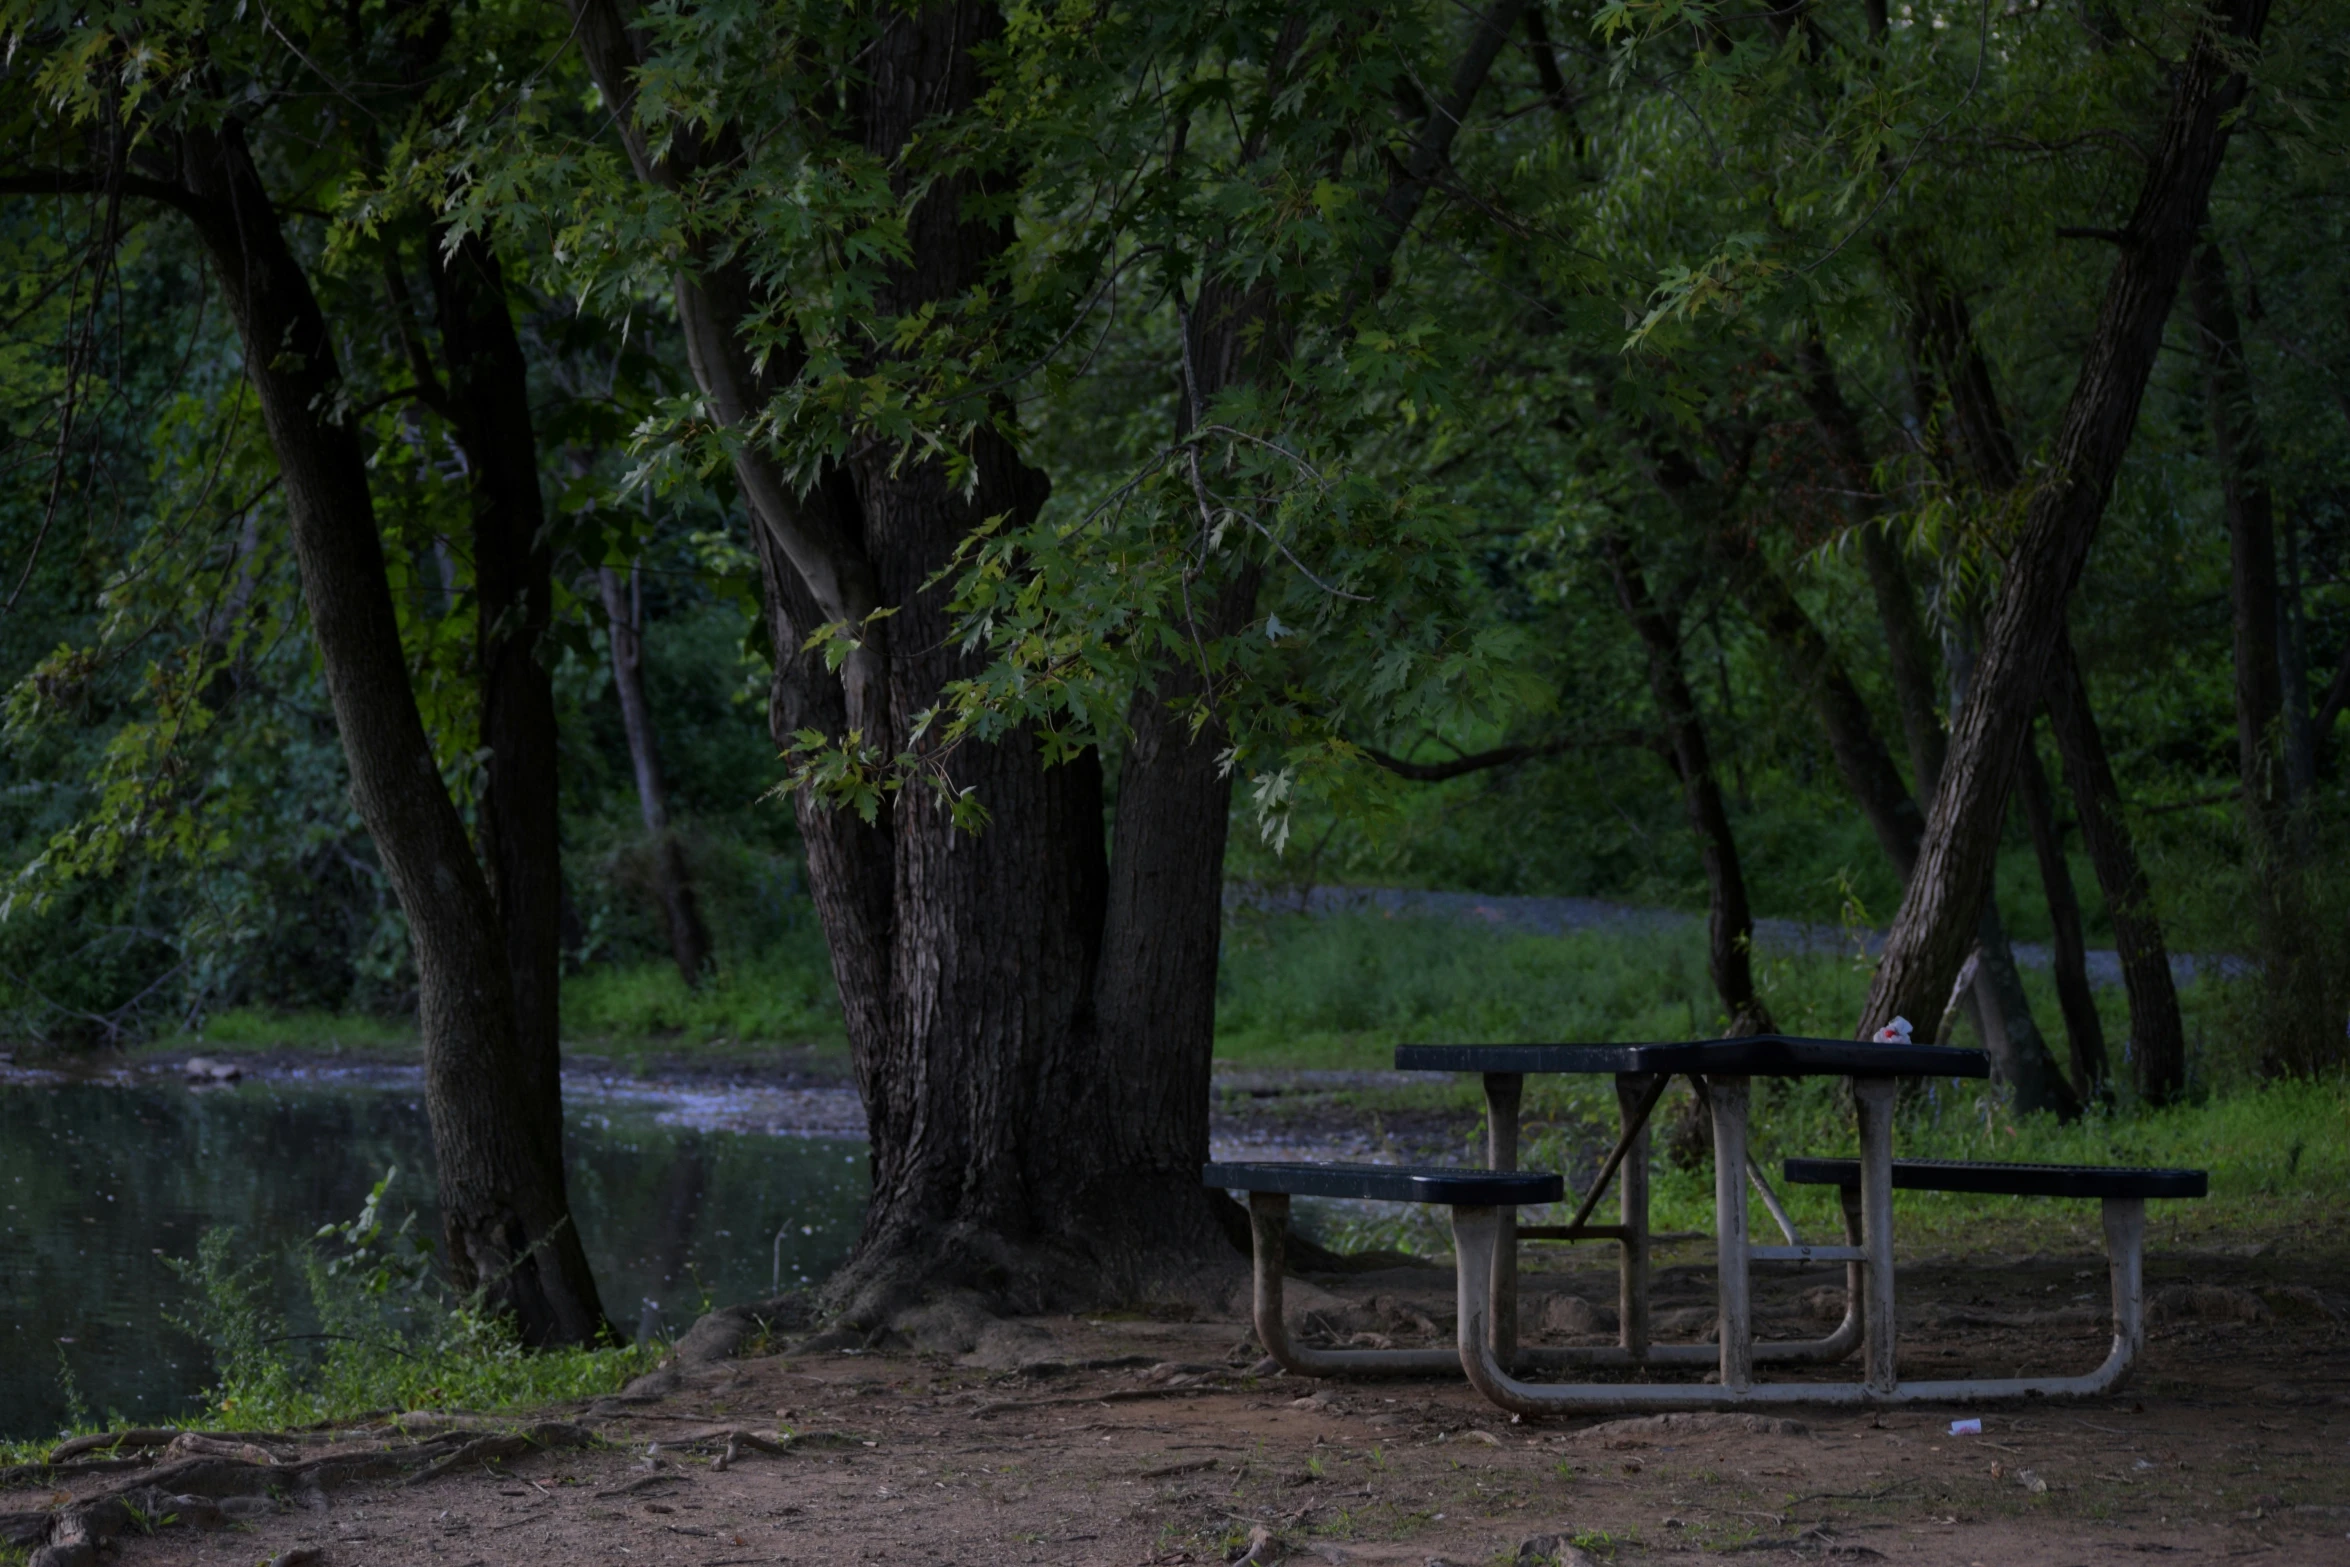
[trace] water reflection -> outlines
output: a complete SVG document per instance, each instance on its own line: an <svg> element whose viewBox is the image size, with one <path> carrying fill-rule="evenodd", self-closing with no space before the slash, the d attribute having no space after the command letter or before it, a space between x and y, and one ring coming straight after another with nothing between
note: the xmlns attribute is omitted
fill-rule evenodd
<svg viewBox="0 0 2350 1567"><path fill-rule="evenodd" d="M385 1075L306 1083L275 1082L193 1091L167 1081L0 1086L0 1436L53 1432L67 1413L61 1370L67 1367L92 1410L146 1421L177 1416L211 1372L202 1348L166 1324L186 1298L161 1258L190 1255L206 1227L237 1226L247 1254L278 1258L325 1223L350 1218L387 1166L403 1170L393 1209L418 1208L420 1231L438 1237L430 1190L430 1140L415 1078ZM717 1305L766 1295L778 1267L786 1284L814 1279L838 1263L854 1239L868 1185L862 1142L664 1126L658 1097L567 1091L572 1201L608 1312L626 1328L659 1322L679 1332L708 1296ZM298 1314L302 1295L290 1271L279 1270L284 1309Z"/></svg>

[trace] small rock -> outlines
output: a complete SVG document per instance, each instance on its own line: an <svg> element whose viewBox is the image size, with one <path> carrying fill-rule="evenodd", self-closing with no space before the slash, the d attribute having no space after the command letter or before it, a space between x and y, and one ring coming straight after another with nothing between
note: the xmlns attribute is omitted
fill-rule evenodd
<svg viewBox="0 0 2350 1567"><path fill-rule="evenodd" d="M2147 1302L2147 1315L2156 1323L2187 1321L2256 1323L2270 1319L2270 1307L2251 1290L2221 1285L2172 1284L2154 1292Z"/></svg>
<svg viewBox="0 0 2350 1567"><path fill-rule="evenodd" d="M1569 1293L1552 1294L1543 1302L1539 1319L1542 1331L1570 1335L1580 1335L1613 1332L1618 1328L1617 1312Z"/></svg>
<svg viewBox="0 0 2350 1567"><path fill-rule="evenodd" d="M1595 1567L1593 1559L1573 1543L1571 1536L1560 1532L1529 1537L1519 1542L1514 1559L1516 1567Z"/></svg>

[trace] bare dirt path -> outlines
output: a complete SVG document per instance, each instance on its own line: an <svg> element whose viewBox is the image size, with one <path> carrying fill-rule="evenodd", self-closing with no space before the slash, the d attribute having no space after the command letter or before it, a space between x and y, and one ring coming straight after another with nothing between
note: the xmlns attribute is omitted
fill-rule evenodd
<svg viewBox="0 0 2350 1567"><path fill-rule="evenodd" d="M126 1526L99 1559L132 1567L300 1562L389 1567L747 1567L751 1563L1168 1564L1258 1561L1463 1566L1549 1559L1631 1563L1719 1556L1724 1562L1883 1561L1968 1567L2057 1567L2156 1560L2350 1564L2350 1269L2342 1256L2286 1258L2157 1257L2152 1267L2159 1320L2141 1374L2125 1395L2080 1406L1848 1415L1513 1423L1454 1381L1345 1384L1256 1375L1254 1338L1236 1317L1030 1320L1016 1331L1022 1368L1005 1372L910 1350L753 1355L664 1376L668 1391L545 1412L552 1446L466 1460L413 1484L425 1450L383 1429L332 1451L417 1455L338 1485L277 1485L262 1468L222 1511L198 1500L151 1534ZM1905 1375L2079 1369L2103 1352L2097 1309L2076 1299L2103 1270L2087 1256L2009 1259L1996 1268L1929 1262L1903 1272ZM1319 1281L1292 1302L1309 1334L1422 1343L1449 1333L1447 1273L1422 1267ZM1530 1279L1528 1314L1554 1342L1604 1332L1608 1276L1579 1270ZM140 1478L139 1474L8 1476L0 1506L18 1517ZM1773 1278L1759 1293L1765 1327L1786 1334L1835 1304L1824 1272ZM1690 1339L1706 1331L1709 1269L1686 1263L1659 1276L1658 1318ZM717 1464L728 1430L794 1434L781 1454L746 1448ZM1981 1436L1950 1436L1953 1413L1981 1413Z"/></svg>

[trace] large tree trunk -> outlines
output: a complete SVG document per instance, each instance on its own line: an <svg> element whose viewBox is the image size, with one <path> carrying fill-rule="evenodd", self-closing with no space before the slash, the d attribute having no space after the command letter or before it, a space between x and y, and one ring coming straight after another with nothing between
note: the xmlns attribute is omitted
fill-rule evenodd
<svg viewBox="0 0 2350 1567"><path fill-rule="evenodd" d="M1230 1239L1196 1173L1206 1153L1208 1072L1229 781L1216 763L1221 731L1191 732L1184 670L1137 698L1121 787L1114 894L1104 864L1101 788L1094 758L1046 770L1027 737L960 747L945 762L955 787L972 789L991 817L978 837L957 833L928 799L910 794L872 825L803 797L798 806L874 1137L875 1194L859 1249L835 1294L851 1320L877 1319L921 1281L983 1283L1005 1299L1131 1294ZM770 718L780 740L806 727L894 749L948 678L967 672L931 578L955 543L986 516L1031 517L1046 487L998 437L976 442L977 492L953 494L937 465L897 468L879 451L794 497L756 441L739 444L736 473L756 517L778 663ZM868 149L894 160L922 121L969 106L980 84L974 56L1002 27L992 7L965 3L892 13L866 55L858 115ZM694 371L721 423L742 424L765 392L734 335L753 298L738 268L695 257L677 292ZM573 0L581 48L646 182L674 187L699 163L729 155L725 133L652 142L633 121L633 80L645 47L613 0ZM1004 230L960 219L971 175L933 188L914 212L911 261L890 279L884 308L909 309L979 283L1005 240ZM798 650L813 628L864 614L894 605L889 642L866 636L843 685ZM1390 248L1435 176L1458 117L1436 114L1431 143L1403 160L1398 182L1416 187L1382 207L1378 227ZM1201 379L1277 354L1242 310L1221 311L1213 284L1194 313L1229 331L1230 354L1202 343ZM1253 615L1256 571L1243 567L1209 593L1204 634L1243 627ZM1497 0L1502 34L1515 22L1518 0ZM1478 56L1469 91L1501 44Z"/></svg>
<svg viewBox="0 0 2350 1567"><path fill-rule="evenodd" d="M2152 906L2151 894L2122 813L2122 803L2068 633L2058 630L2052 650L2046 704L2087 849L2107 905L2124 976L2132 1023L2130 1059L2138 1095L2149 1104L2164 1104L2177 1097L2185 1084L2185 1047L2176 993L2161 928Z"/></svg>
<svg viewBox="0 0 2350 1567"><path fill-rule="evenodd" d="M2054 976L2070 1049L2070 1082L2075 1097L2085 1104L2105 1097L2108 1066L2102 1024L2086 972L2086 947L2080 908L2049 784L2035 746L2027 740L2018 770L2018 789L2031 835L2051 917Z"/></svg>
<svg viewBox="0 0 2350 1567"><path fill-rule="evenodd" d="M2176 80L2170 111L2054 447L2046 478L2034 492L1993 611L1973 696L1959 714L1918 866L1897 917L1857 1032L1865 1038L1897 1013L1932 1015L1965 956L1990 878L2008 786L2036 699L2045 684L2048 659L2133 429L2137 411L2226 141L2225 118L2241 100L2245 82L2229 66L2246 42L2257 42L2268 0L2231 0L2200 33Z"/></svg>
<svg viewBox="0 0 2350 1567"><path fill-rule="evenodd" d="M1914 872L1923 835L1923 817L1901 778L1858 690L1830 643L1779 575L1757 556L1733 564L1750 612L1809 701L1839 770L1905 887ZM1996 911L1987 898L1975 932L1983 955L1963 1002L2000 1083L2013 1087L2021 1109L2052 1108L2068 1118L2079 1109L2057 1083ZM1912 1022L1932 1029L1943 1015L1940 1005Z"/></svg>
<svg viewBox="0 0 2350 1567"><path fill-rule="evenodd" d="M1880 511L1865 437L1842 392L1823 337L1813 328L1797 349L1802 394L1824 439L1859 502L1858 530L1864 565L1886 639L1893 682L1919 793L1913 798L1906 790L1856 687L1827 641L1782 580L1758 557L1741 578L1750 608L1811 700L1842 771L1906 888L1914 871L1925 821L1915 799L1931 802L1942 770L1946 747L1936 700L1935 661L1899 549L1876 516ZM2017 969L1991 887L1986 887L1976 932L1979 961L1962 1002L2000 1082L2012 1088L2022 1109L2052 1108L2069 1120L2080 1107L2060 1082ZM1989 391L1988 374L1977 365L1984 395ZM1938 1029L1941 1014L1916 1021Z"/></svg>
<svg viewBox="0 0 2350 1567"><path fill-rule="evenodd" d="M2301 896L2301 856L2294 852L2293 792L2286 763L2286 731L2280 651L2289 634L2280 610L2273 507L2261 427L2224 256L2215 241L2198 248L2188 285L2204 362L2206 397L2229 532L2239 777L2260 938L2263 999L2260 1050L2263 1067L2271 1073L2307 1069L2318 1062L2326 1009L2305 901Z"/></svg>
<svg viewBox="0 0 2350 1567"><path fill-rule="evenodd" d="M445 235L435 234L427 246L445 363L448 409L465 454L472 527L481 744L486 756L478 834L513 985L518 1045L532 1084L534 1114L560 1126L560 952L562 875L557 805L557 725L551 681L541 653L551 613L552 551L542 538L544 521L525 360L513 326L500 266L482 235L470 235L445 251Z"/></svg>
<svg viewBox="0 0 2350 1567"><path fill-rule="evenodd" d="M2183 1036L2157 915L2144 896L2144 884L2113 786L2102 742L2084 694L2069 723L2052 723L2069 778L2105 777L2109 793L2093 837L2085 825L2097 802L2081 803L2079 783L2069 785L2085 824L2084 835L2108 905L2124 899L2134 911L2128 939L2118 941L2136 1037L2157 1042L2158 1056L2171 1050ZM2020 480L2020 467L1990 369L1975 339L1963 296L1929 253L1915 248L1905 253L1915 353L1948 386L1963 468L1977 488L1991 495L2006 495ZM1933 732L1932 770L1938 775L1944 753L1939 727ZM1977 1013L1978 1030L1988 1021Z"/></svg>
<svg viewBox="0 0 2350 1567"><path fill-rule="evenodd" d="M1753 921L1736 846L1694 696L1686 678L1679 631L1653 598L1638 560L1623 536L1611 533L1600 539L1620 604L1640 639L1646 658L1650 688L1664 728L1670 759L1682 787L1686 812L1699 841L1709 892L1708 967L1728 1019L1725 1032L1731 1036L1774 1033L1777 1027L1754 985L1751 962Z"/></svg>
<svg viewBox="0 0 2350 1567"><path fill-rule="evenodd" d="M168 178L208 250L236 321L246 364L282 474L300 580L350 769L353 797L408 918L418 975L420 1029L426 1048L426 1090L450 1272L461 1289L477 1289L534 1343L588 1343L607 1328L565 1194L560 1117L547 1056L519 1030L506 932L461 820L443 784L414 702L357 434L335 415L344 399L331 338L306 276L287 244L236 121L214 130L181 131ZM509 844L530 830L526 819L508 818ZM559 879L545 906L551 923L559 903Z"/></svg>
<svg viewBox="0 0 2350 1567"><path fill-rule="evenodd" d="M1097 1026L1120 1053L1122 1109L1106 1116L1110 1146L1103 1191L1159 1192L1170 1227L1188 1236L1213 1228L1247 1241L1227 1198L1184 1194L1206 1155L1216 980L1221 943L1223 868L1234 778L1216 759L1228 741L1219 721L1194 729L1192 712L1203 694L1197 669L1180 663L1136 695L1128 711L1129 737L1120 769L1108 900L1095 998ZM1177 426L1182 433L1228 388L1259 383L1280 369L1293 336L1268 283L1229 283L1211 267L1181 326L1187 342ZM1366 262L1371 291L1384 284L1388 259L1407 233L1497 55L1517 25L1523 0L1495 0L1476 17L1442 103L1426 118L1384 198ZM1236 562L1202 593L1194 633L1205 642L1237 633L1254 618L1262 572L1252 563ZM1305 29L1298 11L1275 45L1267 91L1277 93Z"/></svg>
<svg viewBox="0 0 2350 1567"><path fill-rule="evenodd" d="M655 887L674 960L687 987L699 986L710 959L710 942L701 917L684 848L670 821L666 784L660 768L656 738L642 683L641 572L632 564L625 582L612 567L598 568L599 591L606 611L615 694L620 708L643 824L654 858Z"/></svg>

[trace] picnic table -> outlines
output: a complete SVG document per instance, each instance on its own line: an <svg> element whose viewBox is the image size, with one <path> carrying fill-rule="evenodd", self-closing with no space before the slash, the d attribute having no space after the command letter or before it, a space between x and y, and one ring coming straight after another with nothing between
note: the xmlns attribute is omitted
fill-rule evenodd
<svg viewBox="0 0 2350 1567"><path fill-rule="evenodd" d="M1873 1404L2031 1396L2087 1396L2116 1386L2143 1343L2141 1284L2145 1199L2204 1195L2203 1172L1894 1160L1894 1108L1899 1078L1987 1078L1982 1052L1922 1044L1767 1036L1670 1043L1400 1046L1398 1069L1480 1074L1488 1104L1485 1171L1294 1163L1208 1165L1208 1183L1248 1191L1256 1246L1256 1323L1270 1355L1294 1373L1321 1375L1424 1373L1458 1367L1489 1400L1516 1413L1728 1407L1752 1403ZM2114 1305L2114 1341L2104 1363L2086 1376L1901 1383L1897 1374L1892 1192L1898 1187L2101 1199ZM1452 1207L1459 1311L1457 1350L1323 1350L1291 1341L1280 1302L1288 1211L1292 1194L1444 1203ZM1648 1121L1673 1076L1687 1076L1709 1109L1714 1139L1718 1320L1715 1344L1653 1344L1649 1332ZM1753 1078L1835 1076L1849 1081L1858 1124L1858 1158L1789 1160L1788 1181L1838 1187L1846 1235L1839 1244L1805 1241L1748 1146ZM1564 1198L1559 1176L1517 1170L1524 1078L1534 1072L1614 1076L1620 1134L1567 1224L1519 1226L1516 1208ZM1617 1344L1532 1348L1517 1344L1517 1244L1529 1241L1613 1241L1619 1249L1619 1330ZM1846 1268L1846 1313L1834 1331L1819 1339L1755 1342L1749 1284L1754 1263L1840 1261ZM1522 1381L1519 1372L1609 1366L1633 1370L1710 1364L1715 1376L1706 1384ZM1846 1358L1863 1350L1859 1382L1756 1382L1756 1364L1829 1364ZM1758 1244L1749 1236L1747 1187L1753 1185L1786 1244ZM1616 1223L1591 1222L1611 1184L1619 1192Z"/></svg>
<svg viewBox="0 0 2350 1567"><path fill-rule="evenodd" d="M1716 1361L1721 1389L1750 1388L1756 1363L1834 1363L1862 1343L1868 1382L1890 1387L1894 1352L1891 1185L1893 1111L1899 1077L1987 1078L1988 1060L1982 1052L1940 1046L1769 1035L1667 1044L1407 1045L1396 1050L1397 1069L1481 1074L1488 1107L1488 1166L1517 1168L1524 1080L1529 1074L1614 1075L1620 1118L1620 1136L1567 1225L1518 1227L1514 1209L1493 1209L1458 1258L1464 1279L1472 1269L1471 1250L1489 1251L1486 1305L1497 1369L1514 1362L1519 1240L1614 1240L1619 1246L1619 1343L1611 1354L1550 1351L1532 1360L1651 1365ZM1675 1075L1688 1077L1710 1109L1714 1137L1718 1324L1717 1345L1657 1345L1649 1342L1648 1122ZM1846 1233L1841 1245L1805 1242L1748 1149L1752 1078L1834 1076L1850 1080L1859 1124L1861 1178L1845 1194ZM1847 1311L1835 1331L1822 1338L1758 1345L1753 1338L1750 1281L1754 1261L1845 1262ZM1787 1244L1757 1246L1749 1236L1747 1189L1755 1187ZM1619 1223L1595 1226L1589 1219L1613 1182L1619 1185Z"/></svg>

